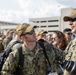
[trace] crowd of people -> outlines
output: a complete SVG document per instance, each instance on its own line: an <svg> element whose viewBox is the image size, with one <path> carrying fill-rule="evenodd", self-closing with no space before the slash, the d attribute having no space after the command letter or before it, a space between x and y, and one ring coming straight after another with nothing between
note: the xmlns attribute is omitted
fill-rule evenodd
<svg viewBox="0 0 76 75"><path fill-rule="evenodd" d="M63 20L66 22L69 21L69 24L71 28L67 28L63 30L63 32L58 30L53 32L52 34L48 34L48 32L42 29L39 29L36 33L35 30L37 27L37 26L32 25L25 23L22 24L17 26L16 30L8 29L7 32L6 36L1 33L0 34L0 50L1 54L6 48L9 48L13 43L17 41L19 43L17 43L11 47L12 51L7 58L4 64L3 65L1 72L1 75L13 75L14 72L19 65L18 62L19 64L19 56L20 58L18 51L20 47L21 47L23 55L23 57L24 61L20 61L24 64L23 65L21 68L22 72L20 72L20 75L54 75L55 73L59 75L76 75L76 49L75 51L76 47L76 38L75 40L76 34L76 10L75 8L69 16L64 16ZM39 42L45 46L43 48L43 46L39 44Z"/></svg>

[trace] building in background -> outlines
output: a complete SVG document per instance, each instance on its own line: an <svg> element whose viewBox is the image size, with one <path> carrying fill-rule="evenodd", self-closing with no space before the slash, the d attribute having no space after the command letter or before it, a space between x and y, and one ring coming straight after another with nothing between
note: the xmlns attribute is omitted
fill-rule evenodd
<svg viewBox="0 0 76 75"><path fill-rule="evenodd" d="M46 30L50 33L57 30L63 31L65 28L70 28L69 23L68 22L64 22L63 19L63 17L69 15L70 13L74 8L63 8L65 9L61 9L61 16L59 17L54 17L40 18L33 18L29 19L29 23L32 24L37 25L39 30L39 28Z"/></svg>
<svg viewBox="0 0 76 75"><path fill-rule="evenodd" d="M60 30L62 31L66 28L70 28L69 23L70 22L64 22L63 19L64 16L68 16L71 12L73 9L76 9L76 8L64 8L65 9L61 9L61 13L60 20Z"/></svg>
<svg viewBox="0 0 76 75"><path fill-rule="evenodd" d="M37 18L31 19L29 20L30 24L37 25L37 29L40 29L38 28L48 31L48 33L58 30L60 30L60 17L49 17L47 18Z"/></svg>
<svg viewBox="0 0 76 75"><path fill-rule="evenodd" d="M45 30L49 32L47 33L50 33L57 30L63 31L65 28L70 28L69 23L68 22L64 22L63 19L63 17L69 15L70 13L74 8L64 8L62 9L61 10L61 15L56 17L52 17L40 18L33 18L29 19L29 23L32 25L33 23L33 25L37 25L38 29L37 27L38 30L40 28ZM11 29L15 29L18 24L19 26L19 23L14 23L8 22L0 21L0 32L1 30L4 34L6 30L10 28Z"/></svg>
<svg viewBox="0 0 76 75"><path fill-rule="evenodd" d="M0 31L4 33L5 34L6 34L6 30L9 29L14 29L18 26L16 25L19 25L19 23L14 23L10 22L0 21Z"/></svg>

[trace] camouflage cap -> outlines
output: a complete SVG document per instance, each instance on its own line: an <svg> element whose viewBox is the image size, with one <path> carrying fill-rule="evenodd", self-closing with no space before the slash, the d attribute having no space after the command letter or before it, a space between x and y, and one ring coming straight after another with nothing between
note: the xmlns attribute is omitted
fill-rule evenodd
<svg viewBox="0 0 76 75"><path fill-rule="evenodd" d="M70 21L70 18L76 18L76 9L73 9L69 16L64 16L63 20L66 21Z"/></svg>
<svg viewBox="0 0 76 75"><path fill-rule="evenodd" d="M9 32L14 33L14 30L13 29L9 29L6 31L8 35Z"/></svg>
<svg viewBox="0 0 76 75"><path fill-rule="evenodd" d="M35 28L37 27L35 25L31 25L24 23L20 25L18 25L18 27L16 29L16 33L20 36L26 33L30 32Z"/></svg>
<svg viewBox="0 0 76 75"><path fill-rule="evenodd" d="M37 36L43 34L44 33L48 33L48 32L42 29L41 29L39 30L38 30L36 34Z"/></svg>

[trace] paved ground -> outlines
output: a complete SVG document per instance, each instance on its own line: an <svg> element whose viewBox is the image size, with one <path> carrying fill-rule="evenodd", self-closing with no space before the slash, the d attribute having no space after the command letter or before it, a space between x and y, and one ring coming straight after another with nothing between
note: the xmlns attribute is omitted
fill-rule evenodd
<svg viewBox="0 0 76 75"><path fill-rule="evenodd" d="M47 75L59 75L56 73L50 73Z"/></svg>

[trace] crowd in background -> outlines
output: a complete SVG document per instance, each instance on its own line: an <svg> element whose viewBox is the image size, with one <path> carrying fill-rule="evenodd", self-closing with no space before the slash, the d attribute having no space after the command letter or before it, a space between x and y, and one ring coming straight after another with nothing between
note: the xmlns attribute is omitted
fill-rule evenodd
<svg viewBox="0 0 76 75"><path fill-rule="evenodd" d="M63 32L58 30L53 32L54 33L49 33L46 31L42 29L40 29L36 32L37 38L38 40L42 38L43 39L49 42L50 43L51 43L57 47L58 48L64 51L70 41L75 38L75 37L71 31L71 29L69 28L67 28L63 30ZM16 34L16 31L12 29L9 29L6 31L6 35L4 35L1 31L0 34L0 41L1 45L0 46L0 51L6 49L7 45L9 44L11 40L15 38Z"/></svg>

